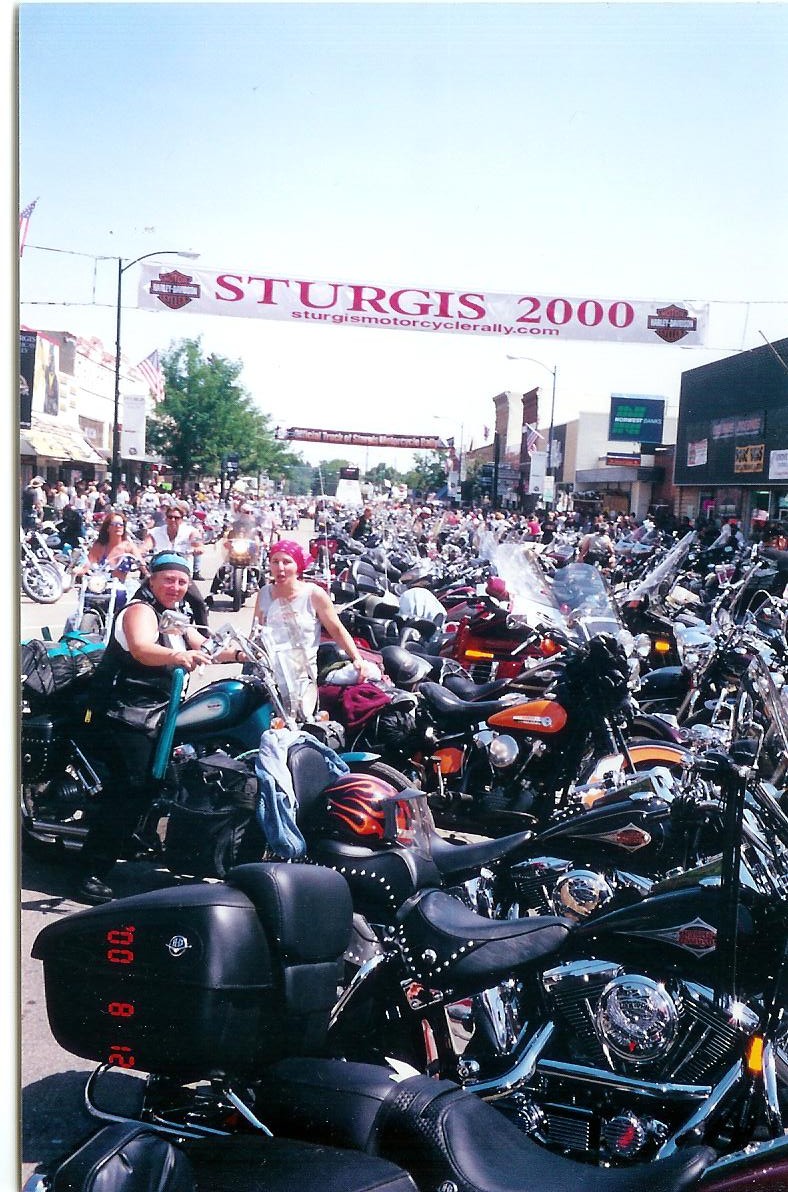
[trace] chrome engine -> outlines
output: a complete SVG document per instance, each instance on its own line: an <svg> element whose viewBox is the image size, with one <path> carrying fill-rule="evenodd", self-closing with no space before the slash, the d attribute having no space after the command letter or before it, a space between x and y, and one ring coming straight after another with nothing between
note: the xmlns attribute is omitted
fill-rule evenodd
<svg viewBox="0 0 788 1192"><path fill-rule="evenodd" d="M712 989L677 977L662 981L605 960L577 960L557 966L542 973L541 984L549 1020L536 1034L523 1029L521 1046L510 1051L511 1066L500 1080L475 1082L472 1063L463 1071L467 1086L489 1097L524 1130L542 1143L578 1157L599 1162L624 1162L651 1157L713 1099L713 1089L731 1079L748 1040L760 1023L753 1009L731 999L716 1003Z"/></svg>

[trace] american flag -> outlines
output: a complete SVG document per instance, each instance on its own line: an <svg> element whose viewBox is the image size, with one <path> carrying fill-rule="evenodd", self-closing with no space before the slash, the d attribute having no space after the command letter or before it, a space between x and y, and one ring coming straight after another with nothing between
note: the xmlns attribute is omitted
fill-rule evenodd
<svg viewBox="0 0 788 1192"><path fill-rule="evenodd" d="M165 393L164 376L160 366L158 350L154 350L151 354L137 365L137 369L145 380L155 400L160 401L164 399Z"/></svg>
<svg viewBox="0 0 788 1192"><path fill-rule="evenodd" d="M526 436L526 445L528 454L532 455L536 452L539 442L543 437L536 428L527 423L525 424Z"/></svg>
<svg viewBox="0 0 788 1192"><path fill-rule="evenodd" d="M21 259L27 237L30 219L37 203L39 199L35 199L24 207L20 213L19 220L19 254Z"/></svg>

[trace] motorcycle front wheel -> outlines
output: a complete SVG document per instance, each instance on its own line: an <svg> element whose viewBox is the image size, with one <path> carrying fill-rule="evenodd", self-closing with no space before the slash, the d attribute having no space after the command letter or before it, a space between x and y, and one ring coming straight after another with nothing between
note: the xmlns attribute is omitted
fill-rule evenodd
<svg viewBox="0 0 788 1192"><path fill-rule="evenodd" d="M243 604L244 594L243 571L239 568L234 568L232 576L232 608L234 612L239 612Z"/></svg>
<svg viewBox="0 0 788 1192"><path fill-rule="evenodd" d="M55 603L63 593L63 583L61 574L57 567L52 564L45 564L36 566L23 567L21 573L21 585L24 592L29 598L38 603L47 604Z"/></svg>

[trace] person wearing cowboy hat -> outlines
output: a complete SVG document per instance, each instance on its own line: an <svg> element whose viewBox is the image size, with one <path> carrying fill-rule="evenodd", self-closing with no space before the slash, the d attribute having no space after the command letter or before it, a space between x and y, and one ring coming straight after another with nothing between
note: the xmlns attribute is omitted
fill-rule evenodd
<svg viewBox="0 0 788 1192"><path fill-rule="evenodd" d="M40 519L46 501L45 484L44 479L40 476L34 476L22 492L21 505L21 520L22 528L26 531L36 528Z"/></svg>

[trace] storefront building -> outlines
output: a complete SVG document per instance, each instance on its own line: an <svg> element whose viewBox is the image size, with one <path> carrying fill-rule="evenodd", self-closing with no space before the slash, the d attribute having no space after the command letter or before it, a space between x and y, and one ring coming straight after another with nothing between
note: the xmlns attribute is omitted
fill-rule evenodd
<svg viewBox="0 0 788 1192"><path fill-rule="evenodd" d="M67 484L108 478L111 470L114 410L115 357L99 340L79 338L67 332L44 331L22 326L20 333L20 479L23 486L35 475L41 475L50 485L61 479ZM147 482L161 462L157 457L140 452L135 457L121 460L121 473L128 487ZM146 387L124 363L121 375L121 393L144 393ZM152 398L146 394L146 402L152 407Z"/></svg>
<svg viewBox="0 0 788 1192"><path fill-rule="evenodd" d="M680 515L711 517L718 521L735 516L747 527L759 518L788 520L788 339L784 339L684 373L682 377L674 479L677 492L676 512Z"/></svg>

